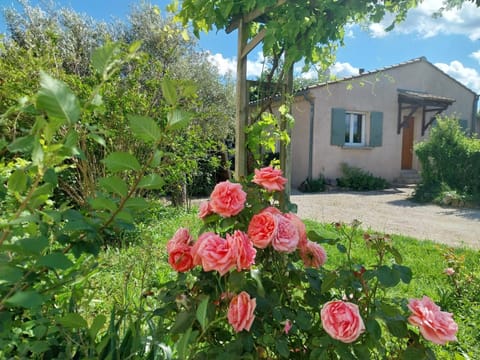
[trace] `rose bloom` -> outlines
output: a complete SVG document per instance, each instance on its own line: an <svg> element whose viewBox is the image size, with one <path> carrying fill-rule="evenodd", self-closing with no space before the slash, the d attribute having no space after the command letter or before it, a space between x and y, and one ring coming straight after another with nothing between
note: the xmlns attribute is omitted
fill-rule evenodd
<svg viewBox="0 0 480 360"><path fill-rule="evenodd" d="M324 304L321 311L321 320L324 330L334 339L347 343L351 343L358 339L358 338L365 330L365 325L360 315L358 306L355 304L338 300L339 301L331 301Z"/></svg>
<svg viewBox="0 0 480 360"><path fill-rule="evenodd" d="M285 322L284 329L284 333L288 335L288 334L292 327L292 323L288 318Z"/></svg>
<svg viewBox="0 0 480 360"><path fill-rule="evenodd" d="M187 245L178 245L171 251L169 253L168 261L173 269L179 272L185 272L191 270L194 266L193 262L193 258L191 252L191 247Z"/></svg>
<svg viewBox="0 0 480 360"><path fill-rule="evenodd" d="M252 182L256 183L264 188L269 191L283 191L285 183L288 182L286 178L282 177L282 171L278 169L274 169L273 167L269 166L259 170L255 168L255 174Z"/></svg>
<svg viewBox="0 0 480 360"><path fill-rule="evenodd" d="M252 242L244 232L236 230L233 235L234 236L227 234L226 240L231 250L236 256L236 265L237 271L241 271L245 269L249 269L255 262L256 251L254 247Z"/></svg>
<svg viewBox="0 0 480 360"><path fill-rule="evenodd" d="M280 252L291 253L296 249L299 242L299 234L297 228L294 223L284 216L282 215L276 215L275 217L277 221L277 230L274 235L272 239L272 245L274 249Z"/></svg>
<svg viewBox="0 0 480 360"><path fill-rule="evenodd" d="M221 182L216 185L213 191L210 196L210 207L212 211L224 217L230 217L236 215L242 211L244 207L246 200L246 193L242 190L242 186L237 183L232 183L228 181Z"/></svg>
<svg viewBox="0 0 480 360"><path fill-rule="evenodd" d="M168 241L167 246L167 252L169 253L175 248L180 245L190 245L193 241L188 229L184 228L179 228L171 239Z"/></svg>
<svg viewBox="0 0 480 360"><path fill-rule="evenodd" d="M262 211L262 212L253 216L250 221L247 232L248 236L257 248L266 248L271 242L276 231L277 225L276 219L274 215L267 211Z"/></svg>
<svg viewBox="0 0 480 360"><path fill-rule="evenodd" d="M213 213L212 208L211 210L210 202L208 201L204 201L200 203L199 208L199 212L198 217L201 219L203 219Z"/></svg>
<svg viewBox="0 0 480 360"><path fill-rule="evenodd" d="M327 259L327 255L325 250L321 245L314 242L308 240L306 246L300 247L300 256L304 263L305 267L319 268L324 265Z"/></svg>
<svg viewBox="0 0 480 360"><path fill-rule="evenodd" d="M217 270L222 276L225 274L236 265L236 254L231 248L228 242L217 234L210 232L208 232L201 235L198 240L194 245L192 249L194 265L201 264L205 272L208 271Z"/></svg>
<svg viewBox="0 0 480 360"><path fill-rule="evenodd" d="M229 306L227 315L228 321L232 326L237 333L243 330L249 331L253 322L255 317L254 312L256 305L256 299L251 299L249 294L243 290L242 292L234 297L231 301Z"/></svg>
<svg viewBox="0 0 480 360"><path fill-rule="evenodd" d="M449 267L450 268L446 268L444 271L445 274L449 276L453 276L455 274L455 270L453 268Z"/></svg>
<svg viewBox="0 0 480 360"><path fill-rule="evenodd" d="M296 227L299 234L299 241L298 246L299 248L303 247L307 245L307 236L305 224L303 222L296 214L292 213L287 213L283 215L290 220Z"/></svg>
<svg viewBox="0 0 480 360"><path fill-rule="evenodd" d="M458 326L453 319L453 315L447 312L441 311L439 306L437 306L429 297L425 296L421 299L410 299L409 302L408 307L412 314L408 319L409 323L415 326L419 327L420 331L424 338L436 344L443 345L450 341L457 341L456 334L458 330Z"/></svg>

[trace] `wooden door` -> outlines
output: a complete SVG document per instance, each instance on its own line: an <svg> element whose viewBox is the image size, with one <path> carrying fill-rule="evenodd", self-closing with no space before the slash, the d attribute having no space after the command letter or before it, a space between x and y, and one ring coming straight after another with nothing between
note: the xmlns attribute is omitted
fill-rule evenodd
<svg viewBox="0 0 480 360"><path fill-rule="evenodd" d="M407 121L404 118L405 124L402 131L403 135L402 136L402 150L401 165L401 169L412 169L413 155L413 150L414 128L414 118L410 117Z"/></svg>

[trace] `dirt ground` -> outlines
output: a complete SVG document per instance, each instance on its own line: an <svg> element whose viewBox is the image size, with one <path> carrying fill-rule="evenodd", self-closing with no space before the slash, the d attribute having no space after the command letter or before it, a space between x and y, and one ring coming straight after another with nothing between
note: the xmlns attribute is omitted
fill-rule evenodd
<svg viewBox="0 0 480 360"><path fill-rule="evenodd" d="M298 206L298 214L301 218L314 220L322 222L350 222L355 219L361 221L364 228L391 234L399 234L411 236L420 239L426 239L457 247L468 247L480 249L480 209L464 209L448 208L435 205L418 204L408 200L413 189L407 188L395 188L382 191L362 192L338 192L334 191L315 194L307 194L293 193L290 200Z"/></svg>

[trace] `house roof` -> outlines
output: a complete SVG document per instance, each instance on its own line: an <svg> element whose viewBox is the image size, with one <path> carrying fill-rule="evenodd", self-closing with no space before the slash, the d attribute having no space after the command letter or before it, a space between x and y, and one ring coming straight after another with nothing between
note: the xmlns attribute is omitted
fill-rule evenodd
<svg viewBox="0 0 480 360"><path fill-rule="evenodd" d="M467 90L473 94L477 95L474 91L470 89L459 81L443 71L439 68L427 60L426 57L423 56L418 58L413 59L397 64L377 69L370 71L364 71L360 74L347 77L335 80L325 82L314 85L312 85L300 90L300 92L319 87L327 86L328 85L357 79L374 74L380 73L388 70L406 66L410 65L415 63L424 62L428 64Z"/></svg>

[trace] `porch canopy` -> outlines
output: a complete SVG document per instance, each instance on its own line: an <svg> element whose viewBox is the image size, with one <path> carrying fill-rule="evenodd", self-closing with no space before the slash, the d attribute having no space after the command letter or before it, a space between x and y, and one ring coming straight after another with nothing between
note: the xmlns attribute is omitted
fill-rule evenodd
<svg viewBox="0 0 480 360"><path fill-rule="evenodd" d="M412 90L398 89L398 120L397 133L400 134L402 126L403 128L408 120L417 110L422 109L422 127L421 134L424 135L426 129L432 124L435 119L435 117L448 108L455 100L453 99L424 92ZM408 115L402 119L402 114L403 110L410 110ZM435 113L427 122L426 118L426 113Z"/></svg>

